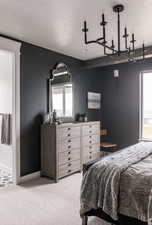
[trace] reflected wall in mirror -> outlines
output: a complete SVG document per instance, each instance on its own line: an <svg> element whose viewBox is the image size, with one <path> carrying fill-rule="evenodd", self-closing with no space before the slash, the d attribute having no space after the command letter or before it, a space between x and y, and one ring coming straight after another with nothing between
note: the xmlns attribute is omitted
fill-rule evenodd
<svg viewBox="0 0 152 225"><path fill-rule="evenodd" d="M50 89L49 87L50 95L50 112L53 112L55 109L58 118L72 118L73 116L73 98L72 81L72 77L67 66L63 63L59 63L51 72L50 83Z"/></svg>
<svg viewBox="0 0 152 225"><path fill-rule="evenodd" d="M72 109L73 104L72 95L72 84L70 83L68 84L64 84L52 85L52 109L53 111L56 110L57 116L58 117L72 117L73 115Z"/></svg>

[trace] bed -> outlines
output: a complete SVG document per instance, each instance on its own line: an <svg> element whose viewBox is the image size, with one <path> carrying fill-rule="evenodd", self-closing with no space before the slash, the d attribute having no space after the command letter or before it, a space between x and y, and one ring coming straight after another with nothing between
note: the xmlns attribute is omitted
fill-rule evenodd
<svg viewBox="0 0 152 225"><path fill-rule="evenodd" d="M91 216L96 216L112 224L125 225L151 225L152 215L152 155L152 142L142 142L126 148L110 155L104 157L99 160L93 161L84 165L83 172L83 178L81 188L81 205L80 214L82 218L82 224L87 225L88 217Z"/></svg>

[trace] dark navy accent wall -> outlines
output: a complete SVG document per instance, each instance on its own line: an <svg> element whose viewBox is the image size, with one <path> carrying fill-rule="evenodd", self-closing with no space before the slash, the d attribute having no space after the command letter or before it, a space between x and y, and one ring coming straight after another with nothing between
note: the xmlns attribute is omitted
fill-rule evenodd
<svg viewBox="0 0 152 225"><path fill-rule="evenodd" d="M134 63L128 63L111 66L103 68L100 68L102 87L103 85L103 100L102 107L103 105L102 118L103 126L108 129L108 141L112 141L113 143L117 143L120 148L134 144L138 142L139 134L139 86L140 72L146 70L152 70L152 59L147 59L147 60ZM113 73L113 69L119 69L120 73L119 78L114 78Z"/></svg>
<svg viewBox="0 0 152 225"><path fill-rule="evenodd" d="M40 127L44 114L47 113L48 103L48 93L47 80L49 76L49 72L57 62L63 62L67 64L72 72L73 82L74 104L74 113L87 113L89 120L100 120L102 123L102 127L108 129L108 135L107 140L118 144L120 148L136 143L138 141L139 133L139 75L142 70L152 70L152 60L150 59L135 63L128 63L105 67L104 68L84 69L84 65L82 61L45 49L23 42L21 50L21 176L41 170L40 169ZM102 93L101 110L88 110L87 105L87 92L89 91ZM120 77L117 79L113 77L113 69L120 69Z"/></svg>
<svg viewBox="0 0 152 225"><path fill-rule="evenodd" d="M49 71L53 68L55 64L59 62L63 62L67 64L72 74L73 79L74 99L74 110L75 114L87 112L89 120L95 120L100 119L100 110L87 110L87 104L86 99L87 95L87 91L98 91L102 88L100 84L96 83L96 79L97 69L89 70L91 71L82 70L83 62L79 60L45 49L27 43L23 43L21 50L21 176L35 172L40 170L40 127L44 114L47 113L48 103L48 91L47 80L49 76Z"/></svg>
<svg viewBox="0 0 152 225"><path fill-rule="evenodd" d="M93 121L101 120L101 110L103 109L88 109L87 104L87 93L90 92L96 92L101 93L102 91L102 82L101 77L99 71L99 69L92 69L88 70L82 70L74 76L73 75L74 94L74 108L75 114L80 113L87 113L88 119L88 120Z"/></svg>

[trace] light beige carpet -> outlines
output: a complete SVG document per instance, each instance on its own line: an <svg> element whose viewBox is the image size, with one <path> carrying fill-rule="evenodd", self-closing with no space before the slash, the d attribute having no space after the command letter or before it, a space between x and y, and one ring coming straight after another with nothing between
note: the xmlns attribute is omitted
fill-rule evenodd
<svg viewBox="0 0 152 225"><path fill-rule="evenodd" d="M0 188L0 224L3 225L81 225L81 220L79 214L79 199L81 179L81 175L79 173L63 179L58 182L60 183L53 183L49 180L44 178L40 178L36 180L31 181L21 186L15 186L4 188ZM109 225L98 219L92 217L89 221L89 225Z"/></svg>

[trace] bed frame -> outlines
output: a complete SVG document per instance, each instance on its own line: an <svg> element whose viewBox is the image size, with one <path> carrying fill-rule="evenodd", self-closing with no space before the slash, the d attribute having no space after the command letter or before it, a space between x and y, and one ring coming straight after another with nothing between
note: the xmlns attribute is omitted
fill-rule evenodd
<svg viewBox="0 0 152 225"><path fill-rule="evenodd" d="M138 220L134 218L129 217L119 214L118 215L119 220L118 221L114 221L110 216L103 212L101 208L97 209L93 209L86 213L85 214L82 218L82 225L88 225L88 217L90 216L94 216L102 219L103 220L104 220L109 223L111 223L111 225L148 225L148 223ZM85 174L85 173L90 167L91 166L95 163L99 161L101 159L97 159L95 160L94 160L83 165L83 174Z"/></svg>

